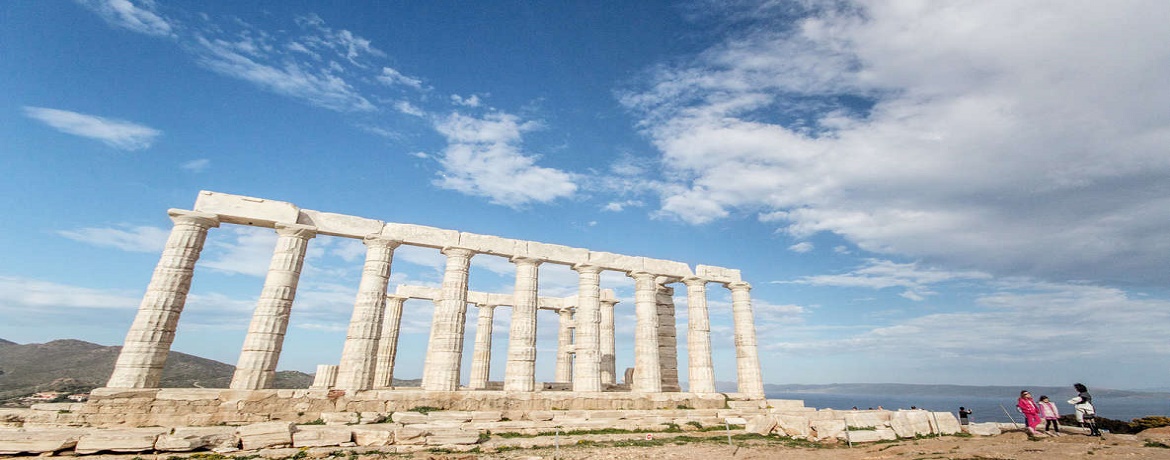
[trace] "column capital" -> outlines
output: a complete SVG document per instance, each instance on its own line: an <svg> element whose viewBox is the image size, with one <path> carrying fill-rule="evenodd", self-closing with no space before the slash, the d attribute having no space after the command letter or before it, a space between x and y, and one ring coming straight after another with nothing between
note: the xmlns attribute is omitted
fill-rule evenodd
<svg viewBox="0 0 1170 460"><path fill-rule="evenodd" d="M386 299L391 300L400 301L404 302L410 298L406 296L402 296L395 294L386 294L385 297Z"/></svg>
<svg viewBox="0 0 1170 460"><path fill-rule="evenodd" d="M509 259L512 263L519 265L527 265L538 266L546 261L536 258L524 256L514 256Z"/></svg>
<svg viewBox="0 0 1170 460"><path fill-rule="evenodd" d="M307 240L315 237L317 233L317 228L313 226L289 223L281 223L277 222L274 226L277 233L282 236L290 236Z"/></svg>
<svg viewBox="0 0 1170 460"><path fill-rule="evenodd" d="M626 274L637 281L647 281L654 282L658 275L651 273L643 271L633 271Z"/></svg>
<svg viewBox="0 0 1170 460"><path fill-rule="evenodd" d="M682 278L682 282L687 286L697 286L704 287L709 282L706 279L698 277L693 276L691 277Z"/></svg>
<svg viewBox="0 0 1170 460"><path fill-rule="evenodd" d="M749 283L741 281L736 282L726 283L725 282L725 286L729 289L733 291L739 290L750 291L752 287Z"/></svg>
<svg viewBox="0 0 1170 460"><path fill-rule="evenodd" d="M501 305L487 303L483 304L477 304L474 304L477 308L482 309L486 309L491 310L495 308L500 306Z"/></svg>
<svg viewBox="0 0 1170 460"><path fill-rule="evenodd" d="M393 238L378 234L371 234L363 238L362 243L368 247L376 247L394 249L400 246L403 242L402 240Z"/></svg>
<svg viewBox="0 0 1170 460"><path fill-rule="evenodd" d="M571 269L579 273L584 274L599 274L603 269L602 267L585 263L581 263L572 265Z"/></svg>
<svg viewBox="0 0 1170 460"><path fill-rule="evenodd" d="M443 247L440 252L448 256L455 257L464 256L469 258L475 255L476 251L466 248L451 246Z"/></svg>
<svg viewBox="0 0 1170 460"><path fill-rule="evenodd" d="M174 223L188 223L205 228L219 227L220 223L217 214L205 213L201 212L177 209L169 209L168 214Z"/></svg>

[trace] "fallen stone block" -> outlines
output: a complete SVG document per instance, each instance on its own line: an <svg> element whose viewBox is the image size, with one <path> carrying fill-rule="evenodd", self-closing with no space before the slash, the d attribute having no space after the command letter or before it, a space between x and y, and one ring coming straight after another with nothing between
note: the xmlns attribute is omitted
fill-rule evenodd
<svg viewBox="0 0 1170 460"><path fill-rule="evenodd" d="M767 436L777 427L778 423L774 416L759 415L749 419L745 426L745 431L748 433L753 433Z"/></svg>
<svg viewBox="0 0 1170 460"><path fill-rule="evenodd" d="M884 412L873 412L865 411L863 412L847 412L843 414L846 424L851 428L868 428L886 426L889 419L888 413Z"/></svg>
<svg viewBox="0 0 1170 460"><path fill-rule="evenodd" d="M470 422L473 416L472 412L466 411L437 411L427 414L429 419L430 423L453 422L457 423Z"/></svg>
<svg viewBox="0 0 1170 460"><path fill-rule="evenodd" d="M405 424L418 424L427 423L429 420L428 415L423 413L407 411L403 411L399 412L394 412L391 417L391 420L396 423Z"/></svg>
<svg viewBox="0 0 1170 460"><path fill-rule="evenodd" d="M171 433L159 435L155 443L155 450L183 452L207 448L212 449L222 447L234 447L239 443L235 436L236 427L177 427Z"/></svg>
<svg viewBox="0 0 1170 460"><path fill-rule="evenodd" d="M292 435L296 425L292 422L263 422L237 427L237 435L241 441L243 450L249 450L280 446L287 446L293 444Z"/></svg>
<svg viewBox="0 0 1170 460"><path fill-rule="evenodd" d="M946 435L959 433L962 429L958 419L951 412L931 412L931 417L930 421L934 424L934 429L935 433L946 434Z"/></svg>
<svg viewBox="0 0 1170 460"><path fill-rule="evenodd" d="M426 436L429 434L427 430L418 428L414 425L408 425L394 430L394 443L396 444L417 445L426 443Z"/></svg>
<svg viewBox="0 0 1170 460"><path fill-rule="evenodd" d="M479 443L479 432L466 431L457 433L453 432L439 433L426 437L426 445L434 446L453 445L467 445Z"/></svg>
<svg viewBox="0 0 1170 460"><path fill-rule="evenodd" d="M343 443L351 442L353 438L353 432L351 428L346 426L299 426L293 434L293 447L299 448L306 447L338 446Z"/></svg>
<svg viewBox="0 0 1170 460"><path fill-rule="evenodd" d="M380 424L389 421L389 414L382 412L374 412L368 411L359 413L359 424Z"/></svg>
<svg viewBox="0 0 1170 460"><path fill-rule="evenodd" d="M83 436L78 440L75 450L78 454L91 454L103 451L116 452L141 452L153 450L156 441L159 436L167 433L170 429L162 428L137 428L135 429L122 429L94 430Z"/></svg>
<svg viewBox="0 0 1170 460"><path fill-rule="evenodd" d="M845 428L845 424L844 420L815 420L810 422L811 431L810 435L817 440L824 440L836 438L842 435Z"/></svg>
<svg viewBox="0 0 1170 460"><path fill-rule="evenodd" d="M353 438L357 446L369 447L390 445L394 443L394 432L395 426L375 425L367 425L361 426L353 427Z"/></svg>
<svg viewBox="0 0 1170 460"><path fill-rule="evenodd" d="M753 409L762 409L766 407L766 402L762 400L752 400L742 401L730 400L726 402L728 408L736 410Z"/></svg>
<svg viewBox="0 0 1170 460"><path fill-rule="evenodd" d="M552 411L529 411L525 416L525 420L536 421L549 421L553 419L556 414Z"/></svg>
<svg viewBox="0 0 1170 460"><path fill-rule="evenodd" d="M351 425L359 423L361 417L359 413L355 412L321 412L321 420L327 425Z"/></svg>
<svg viewBox="0 0 1170 460"><path fill-rule="evenodd" d="M766 402L767 407L773 410L781 411L786 410L797 410L805 408L803 400L773 399L767 399Z"/></svg>
<svg viewBox="0 0 1170 460"><path fill-rule="evenodd" d="M51 453L74 448L77 444L79 439L90 430L80 429L39 429L32 431L21 429L0 429L0 455L33 454Z"/></svg>
<svg viewBox="0 0 1170 460"><path fill-rule="evenodd" d="M503 411L476 411L472 413L471 422L496 422L502 420L503 416Z"/></svg>
<svg viewBox="0 0 1170 460"><path fill-rule="evenodd" d="M967 426L967 431L969 434L981 436L993 436L1000 435L1002 432L999 427L998 423L992 422L987 423L972 423Z"/></svg>
<svg viewBox="0 0 1170 460"><path fill-rule="evenodd" d="M838 439L855 443L874 442L885 440L896 440L897 436L892 429L872 429L870 430L852 430L844 431L839 435Z"/></svg>

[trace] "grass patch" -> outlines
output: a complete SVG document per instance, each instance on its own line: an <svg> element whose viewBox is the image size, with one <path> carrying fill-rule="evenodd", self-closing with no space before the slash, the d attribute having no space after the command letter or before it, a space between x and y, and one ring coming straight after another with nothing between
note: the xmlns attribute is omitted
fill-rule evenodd
<svg viewBox="0 0 1170 460"><path fill-rule="evenodd" d="M319 418L312 421L311 421L299 424L302 425L324 425L326 424L324 420L321 418Z"/></svg>
<svg viewBox="0 0 1170 460"><path fill-rule="evenodd" d="M1147 441L1142 445L1145 447L1159 448L1163 448L1170 449L1170 445L1161 442L1153 441Z"/></svg>
<svg viewBox="0 0 1170 460"><path fill-rule="evenodd" d="M408 411L415 412L426 414L430 412L441 411L444 409L431 406L416 406Z"/></svg>

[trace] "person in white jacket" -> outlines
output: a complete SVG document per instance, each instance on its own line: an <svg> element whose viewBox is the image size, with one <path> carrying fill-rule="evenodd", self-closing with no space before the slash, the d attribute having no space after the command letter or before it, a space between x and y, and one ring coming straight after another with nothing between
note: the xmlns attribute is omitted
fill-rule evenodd
<svg viewBox="0 0 1170 460"><path fill-rule="evenodd" d="M1080 383L1076 383L1073 388L1078 391L1078 395L1067 402L1073 404L1076 412L1076 419L1081 426L1087 426L1090 430L1090 436L1102 436L1095 423L1095 408L1092 402L1092 396L1089 394L1086 386Z"/></svg>

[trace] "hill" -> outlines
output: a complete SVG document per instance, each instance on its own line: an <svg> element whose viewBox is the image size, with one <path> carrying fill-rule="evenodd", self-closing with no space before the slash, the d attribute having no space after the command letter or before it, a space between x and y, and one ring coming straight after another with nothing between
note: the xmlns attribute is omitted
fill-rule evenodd
<svg viewBox="0 0 1170 460"><path fill-rule="evenodd" d="M121 346L105 346L78 340L57 340L42 344L17 344L0 338L0 401L41 391L87 392L92 389L103 386L111 374ZM160 386L166 388L196 387L215 388L227 388L235 367L221 362L173 351L168 356ZM307 388L313 380L311 375L295 371L279 371L276 376L275 388Z"/></svg>

